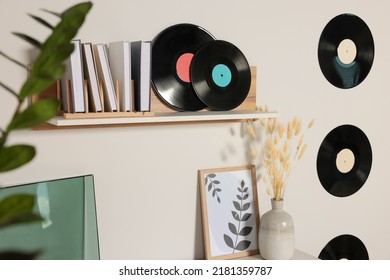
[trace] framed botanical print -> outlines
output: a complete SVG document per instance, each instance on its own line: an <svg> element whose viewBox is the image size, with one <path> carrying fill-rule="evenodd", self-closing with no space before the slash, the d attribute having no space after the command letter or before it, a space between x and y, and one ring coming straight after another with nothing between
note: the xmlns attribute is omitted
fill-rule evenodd
<svg viewBox="0 0 390 280"><path fill-rule="evenodd" d="M255 166L245 166L198 170L201 199L201 206L205 255L206 259L229 259L252 255L259 253L258 246L259 211L256 180L256 171Z"/></svg>

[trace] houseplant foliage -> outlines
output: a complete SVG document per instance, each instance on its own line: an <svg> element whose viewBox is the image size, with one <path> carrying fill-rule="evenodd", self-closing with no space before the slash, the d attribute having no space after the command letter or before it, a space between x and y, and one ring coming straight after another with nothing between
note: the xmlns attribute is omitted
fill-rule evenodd
<svg viewBox="0 0 390 280"><path fill-rule="evenodd" d="M0 50L0 54L10 62L26 69L30 73L18 92L0 81L1 87L16 98L17 104L8 124L4 128L0 128L0 173L16 169L30 162L36 155L35 147L27 144L18 144L8 145L7 141L11 133L17 130L31 128L47 121L56 115L60 104L58 100L52 99L44 99L25 106L26 101L32 96L37 94L44 90L61 78L65 70L65 61L73 51L73 46L71 42L84 22L88 13L92 7L92 2L83 2L70 7L61 13L45 10L44 11L59 18L59 22L55 26L44 19L34 15L28 15L37 22L50 30L49 35L43 43L26 34L15 32L13 34L26 41L39 50L38 55L30 68ZM41 220L40 216L33 213L33 209L35 202L34 196L21 194L7 197L0 201L0 229L16 224ZM29 253L5 252L0 254L0 258L33 258L38 252Z"/></svg>

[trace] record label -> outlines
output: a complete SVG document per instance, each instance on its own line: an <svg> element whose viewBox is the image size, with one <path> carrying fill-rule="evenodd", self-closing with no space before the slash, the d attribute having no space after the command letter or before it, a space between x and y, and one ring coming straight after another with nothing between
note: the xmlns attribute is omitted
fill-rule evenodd
<svg viewBox="0 0 390 280"><path fill-rule="evenodd" d="M318 58L321 70L327 80L336 87L344 89L352 88L360 84L366 78L370 71L374 60L374 41L370 29L364 21L356 15L350 14L342 14L332 19L325 27L319 39L318 52Z"/></svg>
<svg viewBox="0 0 390 280"><path fill-rule="evenodd" d="M348 234L344 234L334 238L328 242L319 255L319 259L324 260L369 260L369 255L365 245L359 238L353 235Z"/></svg>
<svg viewBox="0 0 390 280"><path fill-rule="evenodd" d="M166 104L173 109L180 111L197 111L205 108L206 106L195 93L191 83L190 68L194 55L201 46L208 42L216 40L211 34L203 28L199 26L191 24L184 23L171 26L163 30L152 40L152 84L158 97Z"/></svg>
<svg viewBox="0 0 390 280"><path fill-rule="evenodd" d="M332 195L339 197L344 197L349 196L357 192L365 183L369 176L372 164L372 152L369 140L362 130L352 125L342 125L332 130L324 139L320 146L317 157L317 172L319 180L326 191Z"/></svg>
<svg viewBox="0 0 390 280"><path fill-rule="evenodd" d="M192 59L194 55L195 54L189 53L183 53L178 59L176 65L176 72L178 76L183 82L190 83L190 67Z"/></svg>
<svg viewBox="0 0 390 280"><path fill-rule="evenodd" d="M339 45L337 49L337 55L342 63L346 65L350 64L355 60L357 53L357 49L355 44L352 40L348 39L344 39Z"/></svg>
<svg viewBox="0 0 390 280"><path fill-rule="evenodd" d="M229 67L224 64L218 64L213 68L212 73L212 80L217 86L221 87L225 87L229 85L232 80L232 74L229 68Z"/></svg>
<svg viewBox="0 0 390 280"><path fill-rule="evenodd" d="M342 173L347 173L351 171L352 170L355 163L355 157L352 151L351 150L346 148L346 149L341 150L337 155L336 160L336 166L338 170Z"/></svg>
<svg viewBox="0 0 390 280"><path fill-rule="evenodd" d="M196 94L207 107L213 110L230 110L235 108L241 104L248 95L251 83L251 74L249 65L243 53L234 45L228 42L220 40L216 40L205 44L196 53L191 64L191 82Z"/></svg>

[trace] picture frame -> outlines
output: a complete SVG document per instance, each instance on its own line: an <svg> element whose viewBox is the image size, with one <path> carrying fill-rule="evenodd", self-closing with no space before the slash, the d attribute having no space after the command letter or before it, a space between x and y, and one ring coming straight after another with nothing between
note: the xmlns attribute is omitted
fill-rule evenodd
<svg viewBox="0 0 390 280"><path fill-rule="evenodd" d="M203 231L205 254L205 259L230 259L259 254L258 243L258 233L260 218L256 178L256 169L254 165L242 166L222 168L204 169L198 171Z"/></svg>

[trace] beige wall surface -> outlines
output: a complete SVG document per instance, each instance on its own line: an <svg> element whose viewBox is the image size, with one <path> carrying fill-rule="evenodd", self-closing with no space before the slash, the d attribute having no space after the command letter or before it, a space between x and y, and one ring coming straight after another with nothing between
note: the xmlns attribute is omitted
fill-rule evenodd
<svg viewBox="0 0 390 280"><path fill-rule="evenodd" d="M153 1L97 0L78 36L83 42L104 43L121 40L151 40L166 27L179 23L192 23L204 27L217 38L231 42L241 49L251 65L257 66L257 96L259 104L265 104L280 112L282 120L298 115L307 121L316 117L316 126L307 134L308 152L293 173L287 190L285 208L294 218L296 230L296 247L316 257L331 238L344 234L351 234L360 238L365 244L372 259L390 259L390 226L388 222L389 213L388 160L390 151L387 147L389 107L389 93L390 33L389 2L384 0L369 1L312 1L306 0L288 1L234 0L198 1ZM0 175L0 186L87 174L95 175L101 259L203 259L204 255L197 173L198 169L239 166L249 163L245 141L241 136L241 124L204 124L40 131L19 131L10 138L11 143L23 142L35 145L38 153L33 162L18 170ZM375 44L375 59L370 73L360 85L351 89L339 89L330 84L323 76L318 63L317 52L319 38L324 27L332 18L342 13L351 13L359 16L367 23L373 35ZM348 198L337 198L328 194L319 181L316 168L317 152L325 136L334 128L343 124L353 124L363 130L370 140L373 153L372 169L367 181L360 191ZM45 38L47 30L28 17L27 13L44 15L40 8L61 11L76 1L46 1L0 0L0 49L25 63L29 63L29 46L9 33L16 31L28 33L40 39ZM25 77L24 71L0 58L0 80L17 89ZM14 104L13 98L0 88L0 126L6 123ZM261 214L270 209L270 203L263 184L259 182L258 190ZM55 17L46 16L55 23Z"/></svg>

